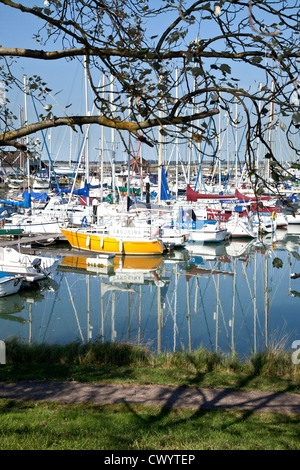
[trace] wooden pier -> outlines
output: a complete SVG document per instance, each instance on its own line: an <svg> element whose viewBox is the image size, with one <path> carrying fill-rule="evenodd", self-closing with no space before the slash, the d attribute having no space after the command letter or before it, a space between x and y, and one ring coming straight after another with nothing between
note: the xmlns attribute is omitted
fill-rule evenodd
<svg viewBox="0 0 300 470"><path fill-rule="evenodd" d="M6 246L7 247L11 247L20 250L22 253L33 254L37 255L42 253L46 255L53 255L61 257L69 256L86 257L93 258L99 257L99 253L87 252L73 249L66 239L62 234L52 233L47 233L47 234L19 235L18 236L0 237L0 247Z"/></svg>
<svg viewBox="0 0 300 470"><path fill-rule="evenodd" d="M63 234L52 233L48 233L44 234L21 235L13 236L0 236L0 246L13 246L35 244L49 244L55 241L55 240L60 241L66 240Z"/></svg>

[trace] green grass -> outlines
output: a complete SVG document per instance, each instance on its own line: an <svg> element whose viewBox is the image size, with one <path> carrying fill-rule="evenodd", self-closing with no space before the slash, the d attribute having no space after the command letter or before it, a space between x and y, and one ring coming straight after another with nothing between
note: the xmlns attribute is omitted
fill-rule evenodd
<svg viewBox="0 0 300 470"><path fill-rule="evenodd" d="M37 403L8 400L0 400L0 450L78 450L82 449L115 450L229 450L233 449L252 450L299 450L299 415L292 416L248 411L218 410L190 410L123 404L118 405L64 404L41 402ZM191 387L228 387L241 390L258 390L300 393L300 368L292 363L291 354L276 348L244 359L210 352L200 349L192 353L154 354L147 349L126 345L94 342L87 345L77 342L63 346L57 345L29 345L13 340L6 343L7 364L0 366L0 381L15 382L22 380L74 380L87 383L107 382L112 383L163 384Z"/></svg>
<svg viewBox="0 0 300 470"><path fill-rule="evenodd" d="M0 400L0 450L7 450L133 450L276 450L299 450L299 417L236 411L189 410L139 406L126 404L98 406L89 404L71 405L64 405L53 403L25 403L6 400Z"/></svg>

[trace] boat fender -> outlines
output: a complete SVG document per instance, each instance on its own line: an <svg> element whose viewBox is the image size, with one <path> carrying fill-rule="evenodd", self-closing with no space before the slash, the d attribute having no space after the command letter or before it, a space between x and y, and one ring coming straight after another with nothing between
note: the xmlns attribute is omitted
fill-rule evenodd
<svg viewBox="0 0 300 470"><path fill-rule="evenodd" d="M88 217L84 216L81 221L81 227L87 227L87 218Z"/></svg>
<svg viewBox="0 0 300 470"><path fill-rule="evenodd" d="M90 243L90 236L88 236L86 240L86 247L89 247Z"/></svg>
<svg viewBox="0 0 300 470"><path fill-rule="evenodd" d="M20 278L16 278L14 281L14 286L17 286L19 284L20 280Z"/></svg>
<svg viewBox="0 0 300 470"><path fill-rule="evenodd" d="M123 243L121 240L119 243L119 252L123 252Z"/></svg>
<svg viewBox="0 0 300 470"><path fill-rule="evenodd" d="M272 218L274 221L277 215L275 211L273 211L272 214Z"/></svg>
<svg viewBox="0 0 300 470"><path fill-rule="evenodd" d="M100 246L102 250L104 245L104 240L102 236L100 240Z"/></svg>

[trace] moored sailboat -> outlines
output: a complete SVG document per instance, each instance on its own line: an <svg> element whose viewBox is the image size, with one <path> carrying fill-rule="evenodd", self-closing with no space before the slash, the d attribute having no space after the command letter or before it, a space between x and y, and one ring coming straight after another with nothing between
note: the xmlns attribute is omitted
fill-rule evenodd
<svg viewBox="0 0 300 470"><path fill-rule="evenodd" d="M28 282L39 281L48 277L52 274L60 260L57 258L46 256L38 256L22 253L10 247L0 247L0 272L20 275Z"/></svg>
<svg viewBox="0 0 300 470"><path fill-rule="evenodd" d="M158 238L151 235L151 229L146 227L122 226L119 224L114 224L110 225L100 225L83 228L68 228L60 229L72 247L82 250L101 253L108 253L138 255L161 255L165 250L163 242Z"/></svg>
<svg viewBox="0 0 300 470"><path fill-rule="evenodd" d="M1 272L0 273L0 297L3 297L17 293L19 291L22 284L23 278L21 275L14 275L9 273Z"/></svg>

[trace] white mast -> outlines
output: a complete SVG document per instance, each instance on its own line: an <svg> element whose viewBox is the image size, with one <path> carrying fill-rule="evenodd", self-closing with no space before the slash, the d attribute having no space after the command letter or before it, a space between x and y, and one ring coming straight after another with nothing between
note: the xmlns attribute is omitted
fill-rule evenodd
<svg viewBox="0 0 300 470"><path fill-rule="evenodd" d="M178 186L179 182L178 173L178 158L179 154L178 141L178 134L176 131L176 201L178 197ZM178 100L178 68L176 68L176 103Z"/></svg>
<svg viewBox="0 0 300 470"><path fill-rule="evenodd" d="M112 126L111 131L112 145L111 149L112 161L112 195L113 203L115 203L115 152L115 130ZM111 108L112 116L114 116L115 106L113 103L114 97L114 78L111 74Z"/></svg>
<svg viewBox="0 0 300 470"><path fill-rule="evenodd" d="M27 77L24 73L23 78L24 100L25 102L25 126L29 125L28 124L28 120L27 101ZM26 154L27 158L27 169L28 189L29 194L31 190L30 179L30 162L28 154L28 150L29 138L27 134L26 139L27 150Z"/></svg>
<svg viewBox="0 0 300 470"><path fill-rule="evenodd" d="M88 135L89 125L87 125L86 128L86 132L85 153L85 174L86 182L88 185L89 181L89 142ZM88 104L88 90L87 69L87 59L85 56L85 69L84 67L85 73L85 99L86 113L87 117L89 115ZM89 198L87 198L87 203L89 206Z"/></svg>
<svg viewBox="0 0 300 470"><path fill-rule="evenodd" d="M104 126L102 126L101 129L101 177L100 175L101 191L100 193L101 197L101 202L103 202L103 184L104 176L103 178L104 168ZM103 73L102 79L102 83L103 87L102 92L103 101L104 103L105 89L105 74Z"/></svg>

